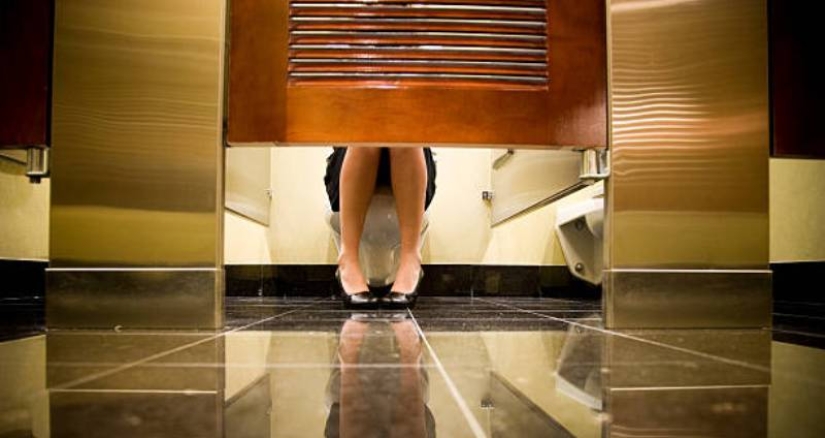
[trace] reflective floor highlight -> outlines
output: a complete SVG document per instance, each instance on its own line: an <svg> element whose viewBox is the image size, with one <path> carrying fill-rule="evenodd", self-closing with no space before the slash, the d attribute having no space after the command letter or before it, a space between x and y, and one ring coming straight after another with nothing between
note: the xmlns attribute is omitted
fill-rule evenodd
<svg viewBox="0 0 825 438"><path fill-rule="evenodd" d="M0 349L0 437L643 437L687 436L750 437L825 437L825 349L774 340L787 326L772 330L655 330L613 331L602 328L600 302L538 298L422 298L414 312L350 312L331 299L227 298L227 326L223 331L35 330L39 319L24 317L26 306L18 302L14 335L7 317ZM804 332L814 346L821 334Z"/></svg>

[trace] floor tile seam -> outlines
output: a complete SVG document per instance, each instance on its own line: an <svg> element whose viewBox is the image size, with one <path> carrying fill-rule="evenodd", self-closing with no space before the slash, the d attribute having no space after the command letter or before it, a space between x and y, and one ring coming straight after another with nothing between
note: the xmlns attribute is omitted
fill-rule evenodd
<svg viewBox="0 0 825 438"><path fill-rule="evenodd" d="M531 311L526 311L538 315L544 318L553 320L585 329L594 331L611 336L632 340L638 342L687 354L724 363L729 365L733 365L767 373L771 373L771 368L753 364L693 350L633 336L611 330L579 323L573 320L567 320L546 315ZM506 306L504 303L500 305Z"/></svg>
<svg viewBox="0 0 825 438"><path fill-rule="evenodd" d="M809 336L807 337L825 338L825 334L818 332L808 332L796 330L790 330L779 328L774 327L770 330L775 333L791 334Z"/></svg>
<svg viewBox="0 0 825 438"><path fill-rule="evenodd" d="M477 418L475 418L465 400L461 395L457 387L452 379L447 372L440 360L437 354L429 342L424 332L421 328L412 311L409 309L409 315L415 326L417 331L429 353L431 358L435 364L438 371L447 386L449 391L455 402L464 416L465 420L476 438L485 438L486 435Z"/></svg>
<svg viewBox="0 0 825 438"><path fill-rule="evenodd" d="M807 301L803 301L781 300L774 300L773 302L774 304L791 305L819 307L825 306L825 302Z"/></svg>
<svg viewBox="0 0 825 438"><path fill-rule="evenodd" d="M821 316L804 315L800 314L784 313L779 313L775 312L771 314L775 317L778 316L783 317L800 318L817 320L821 320L825 321L825 317Z"/></svg>
<svg viewBox="0 0 825 438"><path fill-rule="evenodd" d="M183 389L179 390L159 389L114 389L88 388L52 388L47 390L51 393L85 393L108 394L175 394L191 396L192 395L216 395L220 393L220 391L214 390L205 390Z"/></svg>
<svg viewBox="0 0 825 438"><path fill-rule="evenodd" d="M697 390L695 391L706 390L739 389L747 388L750 389L759 389L770 388L771 384L769 383L762 384L744 384L738 385L734 384L728 385L707 385L685 386L651 386L647 387L643 386L621 387L609 388L609 391L614 392L631 392L642 391L647 392L654 391Z"/></svg>
<svg viewBox="0 0 825 438"><path fill-rule="evenodd" d="M332 364L328 362L315 362L299 363L267 364L263 365L257 364L244 364L226 363L219 365L200 362L163 362L165 363L135 365L143 369L171 368L204 369L290 369L302 368L315 369L348 368L381 369L386 368L399 369L414 368L437 369L436 365L402 364L387 362L388 363L365 364L341 365ZM62 366L75 369L83 367L94 368L107 365L99 363L67 362L62 362L53 365L58 368ZM473 367L466 367L469 369Z"/></svg>
<svg viewBox="0 0 825 438"><path fill-rule="evenodd" d="M69 389L73 387L87 383L115 374L145 363L153 361L184 350L200 345L204 343L213 341L232 333L243 330L266 321L275 319L288 314L293 313L303 309L293 309L250 324L227 331L223 331L216 335L162 352L144 358L131 363L125 364L120 367L77 379L48 389Z"/></svg>

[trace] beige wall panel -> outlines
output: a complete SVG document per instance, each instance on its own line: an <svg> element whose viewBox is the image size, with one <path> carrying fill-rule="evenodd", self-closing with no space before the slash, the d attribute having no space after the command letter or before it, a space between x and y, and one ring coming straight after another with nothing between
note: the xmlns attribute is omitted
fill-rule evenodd
<svg viewBox="0 0 825 438"><path fill-rule="evenodd" d="M272 260L268 234L270 228L228 210L224 214L224 260L226 264L271 264Z"/></svg>
<svg viewBox="0 0 825 438"><path fill-rule="evenodd" d="M272 195L270 223L268 234L271 262L275 264L316 264L335 263L338 258L330 229L326 222L326 217L329 205L323 180L327 157L333 149L322 147L307 148L273 148L271 157L272 163Z"/></svg>
<svg viewBox="0 0 825 438"><path fill-rule="evenodd" d="M226 208L251 219L264 225L269 225L270 209L270 202L269 191L271 180L270 161L271 152L269 148L257 147L259 148L226 148L225 153L225 202Z"/></svg>
<svg viewBox="0 0 825 438"><path fill-rule="evenodd" d="M50 179L43 179L41 184L30 184L25 174L25 165L9 161L4 159L0 159L0 237L0 259L31 259L44 260L49 258L48 238L49 234L49 211Z"/></svg>
<svg viewBox="0 0 825 438"><path fill-rule="evenodd" d="M825 261L825 206L825 160L772 159L770 163L770 262Z"/></svg>

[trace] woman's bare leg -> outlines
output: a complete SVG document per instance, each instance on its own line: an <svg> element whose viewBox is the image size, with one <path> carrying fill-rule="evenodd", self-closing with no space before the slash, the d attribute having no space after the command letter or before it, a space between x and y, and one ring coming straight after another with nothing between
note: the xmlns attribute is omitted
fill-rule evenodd
<svg viewBox="0 0 825 438"><path fill-rule="evenodd" d="M340 205L340 221L342 241L338 262L342 283L346 293L357 293L369 290L359 262L359 248L367 210L374 192L380 155L380 148L348 147L341 170L339 187Z"/></svg>
<svg viewBox="0 0 825 438"><path fill-rule="evenodd" d="M427 179L427 171L423 148L391 148L390 154L393 193L395 199L401 239L401 253L399 267L392 290L397 292L408 293L413 291L418 282L421 265L419 250L420 246L420 236L424 213Z"/></svg>

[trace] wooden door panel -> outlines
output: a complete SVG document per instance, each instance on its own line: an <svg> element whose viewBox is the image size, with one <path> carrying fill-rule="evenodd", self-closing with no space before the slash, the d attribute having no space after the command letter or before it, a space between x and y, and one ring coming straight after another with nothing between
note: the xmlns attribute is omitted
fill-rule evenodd
<svg viewBox="0 0 825 438"><path fill-rule="evenodd" d="M0 4L0 147L17 147L49 144L49 119L51 88L51 76L53 0L2 0Z"/></svg>
<svg viewBox="0 0 825 438"><path fill-rule="evenodd" d="M229 111L229 142L234 145L249 143L338 143L405 143L545 146L606 146L606 45L604 1L593 0L502 0L352 1L348 2L237 0L233 2L230 56Z"/></svg>

